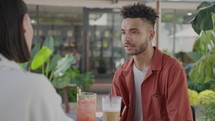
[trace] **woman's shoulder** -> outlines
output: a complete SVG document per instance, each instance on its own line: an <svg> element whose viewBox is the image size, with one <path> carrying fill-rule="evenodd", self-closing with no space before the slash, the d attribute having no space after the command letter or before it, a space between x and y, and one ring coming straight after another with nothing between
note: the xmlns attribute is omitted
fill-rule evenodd
<svg viewBox="0 0 215 121"><path fill-rule="evenodd" d="M42 91L43 90L53 89L51 90L55 89L54 88L50 81L45 76L41 74L30 72L24 72L23 77L25 78L24 83L25 83L31 87L32 88L38 90L38 89Z"/></svg>

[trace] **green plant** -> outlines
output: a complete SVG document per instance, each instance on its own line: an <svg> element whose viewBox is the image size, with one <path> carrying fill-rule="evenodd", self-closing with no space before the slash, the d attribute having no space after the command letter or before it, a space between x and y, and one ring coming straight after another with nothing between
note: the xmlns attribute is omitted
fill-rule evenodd
<svg viewBox="0 0 215 121"><path fill-rule="evenodd" d="M94 75L90 72L82 73L81 74L79 70L70 68L71 69L68 69L65 73L66 76L67 74L66 78L70 78L68 79L72 80L72 83L78 85L76 86L81 87L82 91L87 91L90 87L94 81ZM56 80L54 80L53 83L54 86L55 84L55 87L63 87L64 83L63 81L62 83L60 79Z"/></svg>
<svg viewBox="0 0 215 121"><path fill-rule="evenodd" d="M214 20L212 16L213 13L214 15L215 11L215 2L211 3L205 1L201 3L197 8L198 12L195 18L191 21L193 29L194 29L197 34L199 34L203 31L212 30L214 27Z"/></svg>
<svg viewBox="0 0 215 121"><path fill-rule="evenodd" d="M199 96L198 92L197 92L194 90L188 89L189 98L191 105L195 106L195 107L199 105L200 101L199 100Z"/></svg>
<svg viewBox="0 0 215 121"><path fill-rule="evenodd" d="M193 81L189 79L188 82L188 88L193 90L197 90L195 91L200 92L204 90L210 89L214 89L213 86L214 84L215 86L215 82L213 81L211 81L203 83L193 82Z"/></svg>
<svg viewBox="0 0 215 121"><path fill-rule="evenodd" d="M70 68L72 62L74 58L72 54L68 54L64 57L62 57L58 54L52 54L52 52L48 47L44 46L42 46L40 50L38 47L39 46L34 46L39 50L35 55L32 61L28 63L28 66L26 66L28 70L33 72L40 73L44 74L52 83L56 88L63 88L70 84L72 80L67 72ZM33 50L35 50L34 48Z"/></svg>
<svg viewBox="0 0 215 121"><path fill-rule="evenodd" d="M69 79L72 80L72 83L77 85L79 88L80 86L82 91L86 91L89 90L90 86L92 85L95 80L94 79L94 75L90 72L82 73L81 74L79 70L75 69L68 69L66 73ZM77 89L68 89L67 92L68 96L68 100L71 102L75 102L77 97ZM61 80L55 80L57 81L53 81L53 85L55 85L55 87L62 87L64 82L61 82ZM62 96L63 96L63 91L61 90L57 92Z"/></svg>
<svg viewBox="0 0 215 121"><path fill-rule="evenodd" d="M215 12L215 3L203 2L198 6L198 12L196 16L191 23L194 30L199 34L200 34L200 37L196 42L194 46L194 48L195 52L199 54L200 59L196 61L195 65L194 65L189 74L190 79L194 82L201 83L206 83L210 81L215 81L215 74L213 70L214 69L215 61L215 45L214 47L215 41L215 29L214 24L215 18L214 20Z"/></svg>
<svg viewBox="0 0 215 121"><path fill-rule="evenodd" d="M197 115L198 118L201 118L201 120L210 121L214 121L215 117L214 118L215 114L215 92L211 90L206 90L202 91L199 93L194 90L192 90L188 89L189 96L190 102L193 106L195 106L196 111ZM200 117L199 116L200 114Z"/></svg>
<svg viewBox="0 0 215 121"><path fill-rule="evenodd" d="M202 105L202 112L204 113L206 121L208 120L206 119L212 120L210 121L214 121L215 119L214 115L215 117L215 92L211 90L205 90L199 93L199 100Z"/></svg>
<svg viewBox="0 0 215 121"><path fill-rule="evenodd" d="M69 89L71 88L67 89L68 101L71 102L76 102L77 96L77 89ZM63 90L57 90L58 93L62 98L64 94L63 95ZM64 101L64 98L61 99Z"/></svg>
<svg viewBox="0 0 215 121"><path fill-rule="evenodd" d="M199 100L201 104L209 104L215 101L215 92L211 90L205 90L199 93Z"/></svg>
<svg viewBox="0 0 215 121"><path fill-rule="evenodd" d="M209 121L215 121L215 109L214 111L215 107L215 101L207 105L204 105L206 112L205 111L205 116L211 120Z"/></svg>
<svg viewBox="0 0 215 121"><path fill-rule="evenodd" d="M211 3L207 2L203 2L197 7L198 12L196 16L192 21L192 26L195 32L200 35L200 37L195 43L194 47L194 51L195 52L187 54L194 60L195 63L190 72L189 73L189 89L192 85L193 87L191 88L196 88L196 90L201 91L199 94L199 98L202 105L198 106L199 108L200 106L200 112L205 115L205 120L210 119L208 120L214 121L215 119L214 117L215 113L215 93L212 91L215 90L215 75L214 71L215 67L215 45L214 47L215 41L215 2ZM204 91L201 90L208 89L206 88L211 88L212 90L209 91L208 90Z"/></svg>
<svg viewBox="0 0 215 121"><path fill-rule="evenodd" d="M84 91L88 90L90 86L94 81L94 76L89 72L84 73L80 73L80 71L71 68L72 61L74 60L74 56L70 53L65 55L65 57L62 57L58 54L54 54L54 45L53 43L54 41L53 37L48 37L42 47L38 44L35 45L32 50L31 53L33 60L29 62L22 65L22 67L26 70L38 73L44 74L51 82L55 88L57 88L61 89L69 85L70 84L76 84L81 87ZM70 89L66 92L68 92L68 96L70 101L74 101L76 98L76 90L72 89ZM58 91L63 98L63 94Z"/></svg>

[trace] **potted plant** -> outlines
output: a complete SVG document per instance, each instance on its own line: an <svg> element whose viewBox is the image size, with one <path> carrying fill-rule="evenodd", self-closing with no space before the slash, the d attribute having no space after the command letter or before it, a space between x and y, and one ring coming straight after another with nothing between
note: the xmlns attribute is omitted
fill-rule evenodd
<svg viewBox="0 0 215 121"><path fill-rule="evenodd" d="M215 45L214 47L215 41L215 26L214 28L215 20L215 3L203 2L198 6L198 12L196 16L191 23L192 23L192 26L196 33L200 35L200 37L195 43L194 47L195 53L191 53L194 54L193 57L201 57L199 58L198 58L189 75L192 81L197 82L203 82L201 83L207 82L213 80L215 81L214 65L215 63Z"/></svg>
<svg viewBox="0 0 215 121"><path fill-rule="evenodd" d="M41 48L40 44L36 44L33 48L31 52L31 54L33 58L30 62L23 64L22 65L24 69L30 71L44 74L51 82L55 88L64 88L71 84L75 84L83 88L83 90L87 90L94 81L94 77L90 72L82 73L79 71L75 69L71 68L72 61L74 60L74 56L70 53L65 55L65 57L62 57L61 55L53 53L55 48L54 47L54 41L53 37L49 36L48 37L45 41L44 45Z"/></svg>
<svg viewBox="0 0 215 121"><path fill-rule="evenodd" d="M215 89L215 38L215 2L211 3L207 2L203 2L197 7L198 12L196 16L192 21L192 26L195 32L200 36L198 40L197 39L194 45L194 52L188 54L192 59L196 61L192 67L188 78L192 81L188 81L191 82L194 87L196 82L196 87L200 87L202 88L200 89L196 89L199 91L203 91L201 89L206 89L209 88L214 91ZM214 120L215 110L215 100L213 99L210 104L206 104L198 106L199 110L203 110L199 112L201 113L199 114L204 114L205 118L205 120L210 119L210 120Z"/></svg>

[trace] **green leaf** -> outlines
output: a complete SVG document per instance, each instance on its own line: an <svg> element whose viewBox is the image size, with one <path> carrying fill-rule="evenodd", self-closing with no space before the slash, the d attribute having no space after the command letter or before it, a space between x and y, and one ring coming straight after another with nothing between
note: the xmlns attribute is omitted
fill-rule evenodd
<svg viewBox="0 0 215 121"><path fill-rule="evenodd" d="M72 80L68 77L70 76L64 76L62 77L56 78L52 81L52 85L53 83L54 87L59 88L63 88L69 85L70 84L70 80Z"/></svg>
<svg viewBox="0 0 215 121"><path fill-rule="evenodd" d="M214 27L212 17L212 15L210 14L215 13L215 4L212 4L208 6L200 9L199 10L195 18L191 21L192 25L192 26L194 30L197 34L200 34L201 31L212 30Z"/></svg>
<svg viewBox="0 0 215 121"><path fill-rule="evenodd" d="M201 8L210 6L212 4L206 1L203 2L197 7L197 10L201 9Z"/></svg>
<svg viewBox="0 0 215 121"><path fill-rule="evenodd" d="M187 57L189 57L195 62L199 60L202 56L202 54L195 52L190 52L186 54L189 56Z"/></svg>
<svg viewBox="0 0 215 121"><path fill-rule="evenodd" d="M25 71L27 71L29 66L29 63L31 62L27 62L23 63L18 63L21 68Z"/></svg>
<svg viewBox="0 0 215 121"><path fill-rule="evenodd" d="M209 30L202 32L200 38L197 40L196 41L194 45L194 50L195 50L199 53L204 54L208 54L206 53L211 52L215 51L213 49L215 48L213 48L215 44L215 31L213 30ZM212 48L207 48L210 46Z"/></svg>
<svg viewBox="0 0 215 121"><path fill-rule="evenodd" d="M212 47L212 53L215 54L215 45ZM215 43L214 43L215 44Z"/></svg>
<svg viewBox="0 0 215 121"><path fill-rule="evenodd" d="M193 21L197 21L195 19L195 17L192 21L194 22L191 22L192 23L192 27L197 34L200 34L201 32L201 31L200 27L196 26L195 24L196 22Z"/></svg>
<svg viewBox="0 0 215 121"><path fill-rule="evenodd" d="M35 56L31 64L31 69L34 70L38 69L40 67L45 64L45 63L50 56L51 54L51 50L48 48L44 46L40 49L40 50Z"/></svg>
<svg viewBox="0 0 215 121"><path fill-rule="evenodd" d="M47 36L44 43L44 46L48 47L53 53L54 50L54 41L55 41L53 37L54 36Z"/></svg>
<svg viewBox="0 0 215 121"><path fill-rule="evenodd" d="M215 63L215 52L214 54L210 54L207 59L208 63Z"/></svg>
<svg viewBox="0 0 215 121"><path fill-rule="evenodd" d="M94 79L94 75L92 73L88 72L87 72L83 74L81 74L83 84L82 82L83 91L84 90L88 90L89 89L91 84L95 81Z"/></svg>
<svg viewBox="0 0 215 121"><path fill-rule="evenodd" d="M204 83L208 82L212 80L213 80L214 77L213 72L213 65L212 67L211 63L208 63L204 66L206 66L205 69L205 78Z"/></svg>
<svg viewBox="0 0 215 121"><path fill-rule="evenodd" d="M206 109L204 112L207 117L210 118L211 121L215 121L215 101L212 101L210 104L204 105Z"/></svg>
<svg viewBox="0 0 215 121"><path fill-rule="evenodd" d="M214 80L213 65L215 62L215 55L213 54L209 54L202 56L200 60L197 61L192 69L189 74L190 78L193 82L204 83L208 82L209 81Z"/></svg>
<svg viewBox="0 0 215 121"><path fill-rule="evenodd" d="M62 59L61 58L60 54L56 54L56 56L55 54L53 58L51 58L51 59L48 72L50 72L50 71L55 69L57 65L58 60Z"/></svg>
<svg viewBox="0 0 215 121"><path fill-rule="evenodd" d="M71 66L73 59L74 61L74 56L71 54L67 54L66 56L58 61L56 69L54 72L54 77L56 77L63 76L64 72L68 69L72 67L69 66Z"/></svg>
<svg viewBox="0 0 215 121"><path fill-rule="evenodd" d="M36 43L34 47L31 51L31 57L34 57L36 54L40 49L40 47L41 47L39 43L37 43L37 45Z"/></svg>
<svg viewBox="0 0 215 121"><path fill-rule="evenodd" d="M200 58L200 60L196 62L196 63L192 69L189 74L190 77L193 82L203 82L204 80L204 64L201 60Z"/></svg>

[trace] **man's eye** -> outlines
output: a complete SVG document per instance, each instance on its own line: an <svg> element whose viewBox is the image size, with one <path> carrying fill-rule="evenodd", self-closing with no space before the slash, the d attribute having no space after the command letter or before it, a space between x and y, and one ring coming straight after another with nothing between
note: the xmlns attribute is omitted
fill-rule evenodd
<svg viewBox="0 0 215 121"><path fill-rule="evenodd" d="M125 34L125 32L121 32L121 34Z"/></svg>
<svg viewBox="0 0 215 121"><path fill-rule="evenodd" d="M135 31L132 31L132 34L137 34L139 32Z"/></svg>

